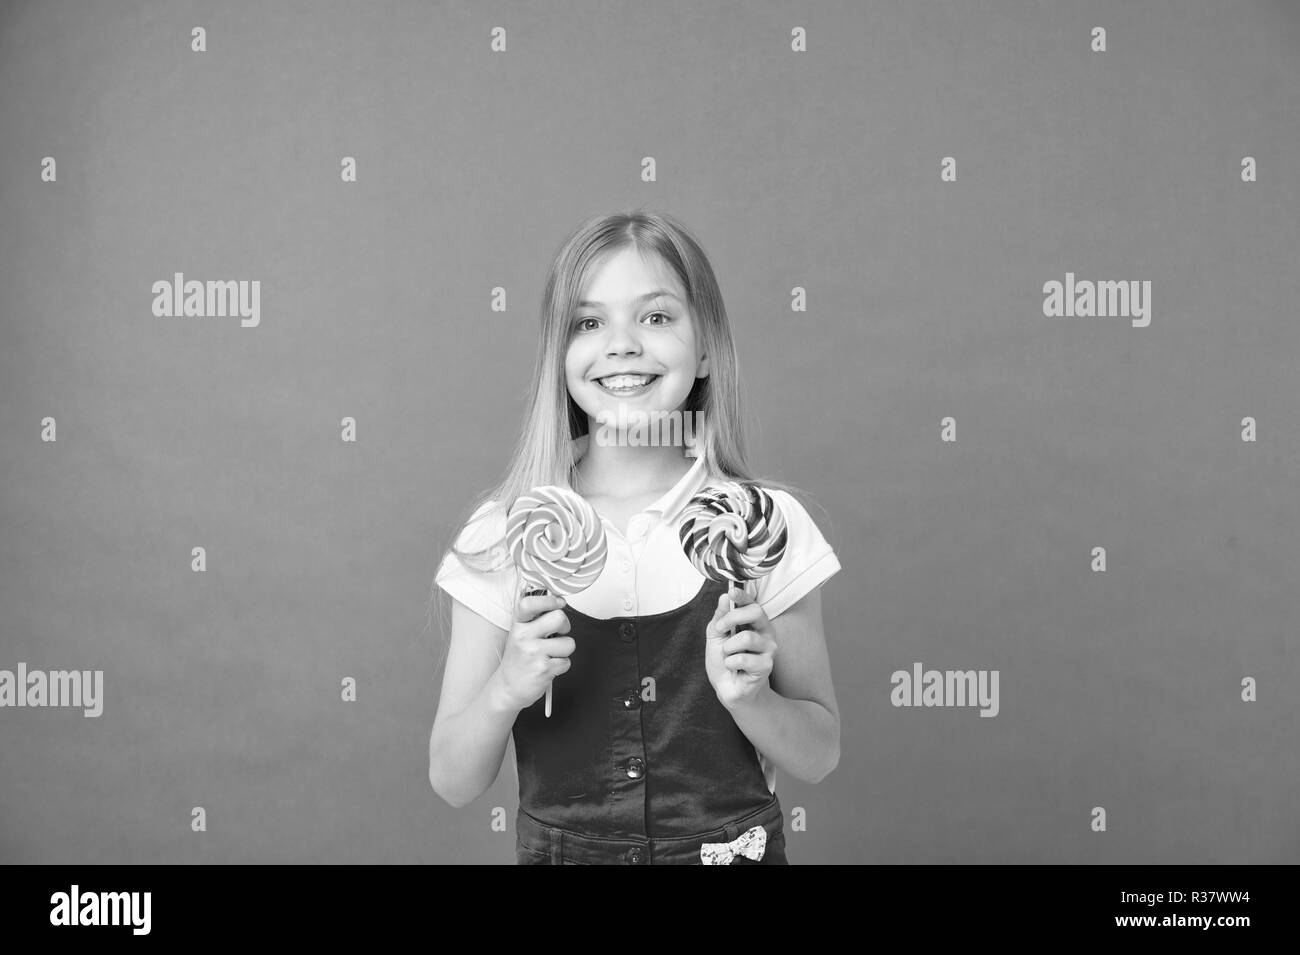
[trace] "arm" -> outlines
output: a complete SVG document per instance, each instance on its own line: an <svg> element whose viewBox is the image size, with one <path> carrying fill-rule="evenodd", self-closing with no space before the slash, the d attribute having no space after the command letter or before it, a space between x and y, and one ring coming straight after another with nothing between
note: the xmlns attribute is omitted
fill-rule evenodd
<svg viewBox="0 0 1300 955"><path fill-rule="evenodd" d="M491 785L500 771L511 730L519 710L508 703L501 684L499 664L509 635L455 599L452 614L452 633L438 708L431 734L429 752L429 779L434 790L452 806L461 807L482 795Z"/></svg>
<svg viewBox="0 0 1300 955"><path fill-rule="evenodd" d="M779 650L773 654L771 675L752 696L727 705L739 728L757 749L782 770L806 782L818 783L837 766L840 754L840 724L823 629L819 586L775 619L768 620L759 607L755 623L739 625L737 633L749 628L761 632L767 627ZM748 611L752 608L742 607L732 613Z"/></svg>

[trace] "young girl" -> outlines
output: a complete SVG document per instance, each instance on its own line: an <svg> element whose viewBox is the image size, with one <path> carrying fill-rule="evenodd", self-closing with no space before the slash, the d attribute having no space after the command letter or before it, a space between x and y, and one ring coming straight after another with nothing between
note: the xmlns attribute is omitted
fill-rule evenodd
<svg viewBox="0 0 1300 955"><path fill-rule="evenodd" d="M516 851L519 864L786 864L782 808L775 794L775 769L817 783L837 765L840 724L825 645L818 587L841 567L811 517L782 484L761 480L787 518L788 547L774 571L729 607L726 585L705 579L682 552L677 520L693 493L717 481L752 480L745 459L735 348L714 273L698 243L670 216L637 213L590 220L560 248L544 292L541 339L527 419L505 479L478 503L439 569L435 583L453 598L450 648L430 743L430 782L453 807L469 804L493 784L513 735L520 791ZM573 597L525 596L504 539L507 511L517 497L537 485L568 486L595 507L608 541L607 561L595 584ZM652 412L677 412L690 443L632 439L629 423L650 420ZM553 716L544 717L542 700L551 685Z"/></svg>

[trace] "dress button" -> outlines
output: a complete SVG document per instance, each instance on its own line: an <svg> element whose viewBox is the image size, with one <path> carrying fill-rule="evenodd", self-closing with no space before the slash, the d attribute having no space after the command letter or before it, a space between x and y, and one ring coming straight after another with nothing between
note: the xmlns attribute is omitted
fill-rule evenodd
<svg viewBox="0 0 1300 955"><path fill-rule="evenodd" d="M630 710L638 708L641 701L640 693L635 690L628 690L621 699L624 708Z"/></svg>
<svg viewBox="0 0 1300 955"><path fill-rule="evenodd" d="M636 865L642 864L644 860L644 852L639 848L632 848L625 853L625 859L627 864Z"/></svg>
<svg viewBox="0 0 1300 955"><path fill-rule="evenodd" d="M634 757L627 761L626 773L629 778L638 779L644 777L644 763L640 758Z"/></svg>
<svg viewBox="0 0 1300 955"><path fill-rule="evenodd" d="M619 634L621 639L625 642L630 642L636 638L636 629L635 624L629 621L621 624L619 628Z"/></svg>
<svg viewBox="0 0 1300 955"><path fill-rule="evenodd" d="M624 573L630 572L631 565L630 561L624 560L622 563L622 569Z"/></svg>
<svg viewBox="0 0 1300 955"><path fill-rule="evenodd" d="M631 598L625 598L623 605L624 609L631 610L633 605L633 602Z"/></svg>

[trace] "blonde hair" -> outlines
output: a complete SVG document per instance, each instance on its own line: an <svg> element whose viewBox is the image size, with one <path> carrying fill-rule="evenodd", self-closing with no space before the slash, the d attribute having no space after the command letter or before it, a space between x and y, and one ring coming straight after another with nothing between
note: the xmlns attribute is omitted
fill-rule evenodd
<svg viewBox="0 0 1300 955"><path fill-rule="evenodd" d="M504 515L519 496L535 486L556 485L571 488L578 457L574 452L575 442L589 431L587 416L568 393L565 371L566 352L574 331L574 313L588 279L610 256L631 248L649 261L657 260L673 272L684 290L701 351L710 358L710 375L696 380L683 408L697 421L695 449L713 480L753 481L794 494L798 488L776 480L754 478L746 459L746 420L742 407L738 358L725 306L711 265L701 246L684 226L669 215L639 210L589 218L561 244L551 263L541 303L540 342L531 385L528 412L502 481L475 500L456 526L462 529L479 509L490 504ZM452 537L449 550L469 569L490 572L512 565L504 539L474 552L456 548L459 530Z"/></svg>

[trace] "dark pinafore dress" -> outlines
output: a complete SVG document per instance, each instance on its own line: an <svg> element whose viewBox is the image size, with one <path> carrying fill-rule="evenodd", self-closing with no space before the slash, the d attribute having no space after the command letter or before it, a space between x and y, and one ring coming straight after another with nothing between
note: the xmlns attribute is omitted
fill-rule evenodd
<svg viewBox="0 0 1300 955"><path fill-rule="evenodd" d="M734 864L786 864L783 814L776 796L768 790L756 751L717 698L704 666L705 629L727 585L709 580L688 604L659 614L598 620L569 607L564 608L576 646L569 670L553 681L553 716L544 717L544 697L520 712L513 727L520 788L516 851L518 864L701 864L701 848L707 844L731 843L757 825L767 833L760 862L738 852L722 854ZM741 840L753 849L756 832Z"/></svg>

